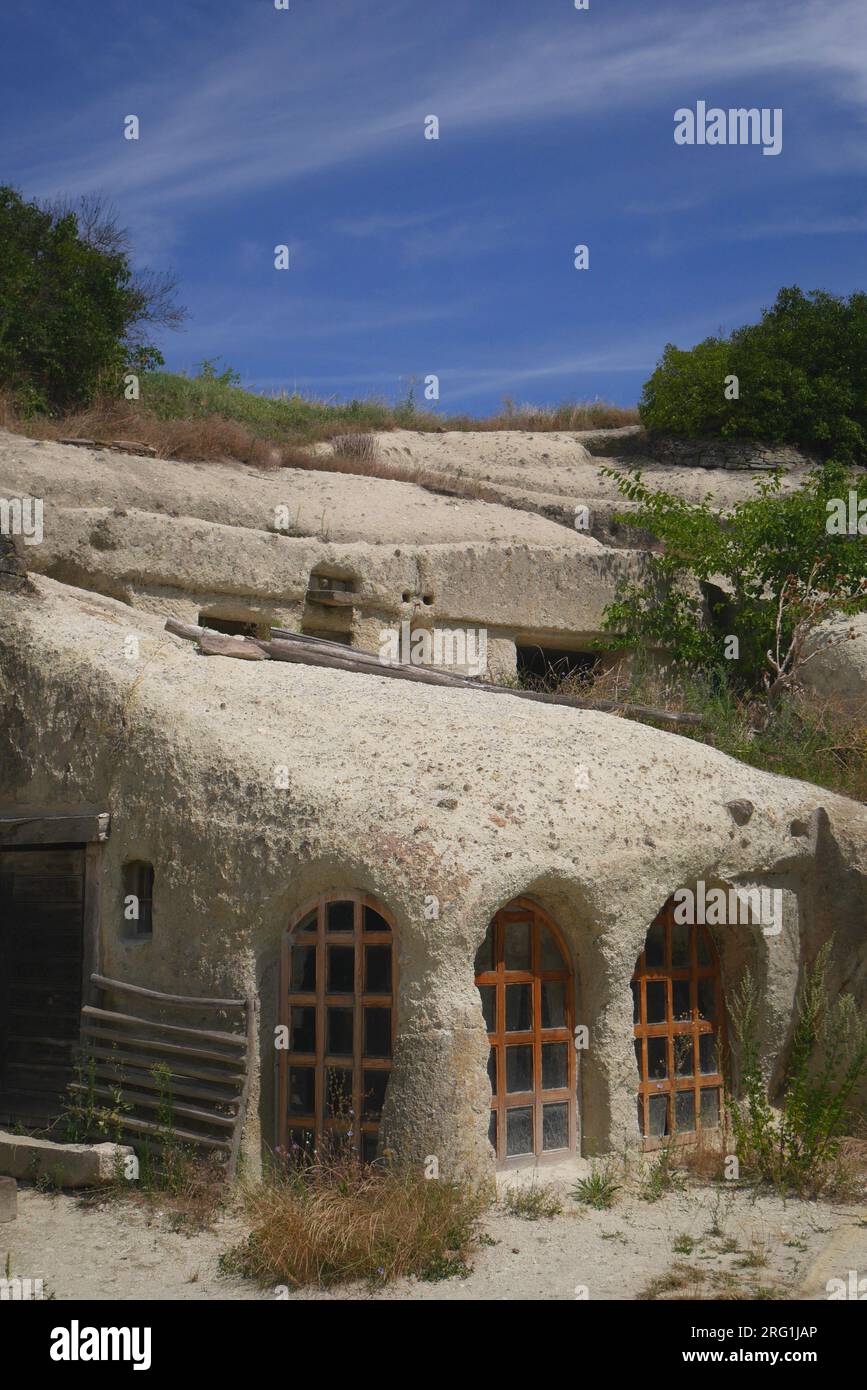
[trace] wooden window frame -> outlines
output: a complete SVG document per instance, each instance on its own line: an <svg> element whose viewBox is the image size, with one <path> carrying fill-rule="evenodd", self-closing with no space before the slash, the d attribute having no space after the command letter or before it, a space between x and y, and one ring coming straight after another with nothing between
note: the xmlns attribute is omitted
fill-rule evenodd
<svg viewBox="0 0 867 1390"><path fill-rule="evenodd" d="M129 920L123 914L124 939L129 942L150 940L153 936L153 902L155 882L155 870L152 862L141 859L126 860L122 866L123 903L125 908L127 896L137 897L139 910L137 918ZM146 893L138 890L144 885L150 890Z"/></svg>
<svg viewBox="0 0 867 1390"><path fill-rule="evenodd" d="M497 1086L491 1097L491 1110L496 1116L496 1151L498 1168L505 1169L541 1163L560 1161L577 1151L578 1134L577 1079L578 1074L574 1032L575 1006L575 975L569 950L563 935L551 917L532 899L522 897L512 901L494 915L491 924L494 929L494 969L477 972L474 979L477 987L488 985L496 987L494 1020L495 1028L487 1033L496 1068ZM506 1093L506 1042L510 1045L530 1045L533 1049L533 1090ZM510 1156L506 1152L506 1116L508 1109L531 1108L533 1112L534 1153ZM506 970L504 955L505 926L510 923L531 922L531 970ZM505 986L524 983L532 987L532 1027L520 1032L506 1032ZM567 1147L552 1150L542 1150L543 1104L567 1103L568 1138ZM557 1042L567 1043L567 1083L565 1087L548 1089L542 1088L542 1045ZM543 1028L541 1022L541 986L548 981L565 983L565 1026ZM552 934L563 959L563 970L539 970L542 926Z"/></svg>
<svg viewBox="0 0 867 1390"><path fill-rule="evenodd" d="M363 1119L364 1077L365 1071L392 1072L397 1028L397 941L393 917L376 898L361 892L332 890L308 902L294 914L282 944L279 1022L286 1027L291 1042L291 1007L315 1008L315 1053L303 1053L281 1048L278 1054L278 1144L288 1154L291 1132L313 1131L314 1149L319 1150L324 1135L352 1132L352 1150L361 1158L361 1134L378 1136L382 1119ZM391 1011L390 1057L384 1058L364 1056L364 1014L367 1007L388 1007ZM353 1057L328 1054L325 1049L328 1007L346 1007L350 1002L353 1009ZM352 1072L352 1115L350 1124L326 1115L326 1073L331 1068ZM328 946L352 946L354 950L353 994L328 992L326 975ZM391 990L387 993L364 990L365 946L389 945L391 949ZM289 1115L289 1067L314 1068L314 1113L306 1115ZM314 991L292 991L290 970L292 946L298 944L316 947L316 986ZM327 931L327 908L336 901L353 903L353 927L350 932ZM364 931L364 908L372 908L388 925L388 931ZM307 917L316 912L315 928L299 931Z"/></svg>
<svg viewBox="0 0 867 1390"><path fill-rule="evenodd" d="M633 1028L634 1039L640 1046L638 1099L641 1106L641 1136L644 1150L651 1151L668 1145L698 1143L702 1133L701 1112L701 1093L706 1090L718 1090L718 1124L707 1129L707 1133L719 1133L724 1121L724 1085L723 1058L727 1032L719 953L707 927L699 924L689 925L689 966L673 968L671 950L674 903L670 898L651 925L662 924L664 931L664 965L648 967L646 963L646 942L640 953L631 981L638 991L639 1017ZM667 1096L669 1133L663 1136L650 1136L649 1099L660 1095ZM665 1021L651 1024L647 1020L647 982L665 982ZM666 1038L666 1079L650 1078L648 1064L648 1039ZM693 1092L695 1129L678 1131L676 1123L676 1094ZM700 1068L699 1038L708 1034L716 1035L718 1070L713 1073L701 1073ZM674 1041L678 1036L691 1039L693 1058L693 1075L677 1076ZM673 985L674 981L690 981L690 1019L675 1019L673 1012ZM713 979L715 1020L700 1018L698 1011L698 983L700 979ZM704 934L711 964L702 966L698 960L699 933Z"/></svg>

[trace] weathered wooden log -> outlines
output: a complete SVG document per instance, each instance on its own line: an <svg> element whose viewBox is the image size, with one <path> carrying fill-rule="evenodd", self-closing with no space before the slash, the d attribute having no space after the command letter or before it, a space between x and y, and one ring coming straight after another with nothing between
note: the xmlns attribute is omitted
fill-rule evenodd
<svg viewBox="0 0 867 1390"><path fill-rule="evenodd" d="M506 695L534 702L652 719L661 722L694 727L703 723L700 714L665 710L627 702L582 700L574 696L513 688L437 670L431 667L387 662L373 654L349 649L343 644L290 632L284 629L272 629L281 635L270 640L255 638L234 638L230 640L258 649L271 659L362 674L369 674L433 685L465 689L497 695ZM169 619L165 625L167 630L184 639L199 642L203 651L208 651L201 638L209 630ZM236 655L235 651L223 651L218 654Z"/></svg>
<svg viewBox="0 0 867 1390"><path fill-rule="evenodd" d="M209 655L222 655L247 660L262 660L267 659L267 655L259 648L242 637L220 633L205 628L199 641L202 652Z"/></svg>

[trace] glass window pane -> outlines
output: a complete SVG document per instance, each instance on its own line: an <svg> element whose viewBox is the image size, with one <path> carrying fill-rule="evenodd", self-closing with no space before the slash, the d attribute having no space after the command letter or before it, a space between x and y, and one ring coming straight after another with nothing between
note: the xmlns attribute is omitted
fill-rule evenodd
<svg viewBox="0 0 867 1390"><path fill-rule="evenodd" d="M482 1010L487 1031L492 1033L496 1028L495 1016L496 994L496 986L490 985L480 985L479 988Z"/></svg>
<svg viewBox="0 0 867 1390"><path fill-rule="evenodd" d="M673 1038L676 1076L683 1077L694 1075L694 1040L692 1034L677 1034Z"/></svg>
<svg viewBox="0 0 867 1390"><path fill-rule="evenodd" d="M372 993L390 993L392 986L392 949L390 945L376 945L365 947L365 991Z"/></svg>
<svg viewBox="0 0 867 1390"><path fill-rule="evenodd" d="M329 1007L327 1011L327 1028L326 1051L329 1055L342 1056L353 1056L353 1008Z"/></svg>
<svg viewBox="0 0 867 1390"><path fill-rule="evenodd" d="M645 961L648 968L661 968L665 966L665 948L664 925L661 920L657 920L651 926L648 932L645 944Z"/></svg>
<svg viewBox="0 0 867 1390"><path fill-rule="evenodd" d="M647 1040L648 1066L648 1073L649 1079L663 1079L668 1077L667 1037L652 1037Z"/></svg>
<svg viewBox="0 0 867 1390"><path fill-rule="evenodd" d="M353 946L328 946L327 951L327 993L354 993L354 968L355 952Z"/></svg>
<svg viewBox="0 0 867 1390"><path fill-rule="evenodd" d="M695 1130L695 1101L694 1094L692 1090L676 1092L675 1107L676 1126L678 1130L690 1132Z"/></svg>
<svg viewBox="0 0 867 1390"><path fill-rule="evenodd" d="M506 922L505 927L504 962L506 970L530 971L531 967L531 922Z"/></svg>
<svg viewBox="0 0 867 1390"><path fill-rule="evenodd" d="M698 978L698 1011L701 1018L711 1021L716 1020L716 990L715 981L712 977Z"/></svg>
<svg viewBox="0 0 867 1390"><path fill-rule="evenodd" d="M719 1091L714 1088L701 1090L701 1122L702 1128L712 1129L719 1127Z"/></svg>
<svg viewBox="0 0 867 1390"><path fill-rule="evenodd" d="M325 1102L327 1115L333 1118L351 1119L353 1110L352 1099L352 1071L348 1069L338 1069L328 1067L326 1071L325 1088Z"/></svg>
<svg viewBox="0 0 867 1390"><path fill-rule="evenodd" d="M643 1065L642 1043L640 1039L634 1039L634 1047L639 1077L641 1079L645 1079L642 1071Z"/></svg>
<svg viewBox="0 0 867 1390"><path fill-rule="evenodd" d="M474 969L477 975L495 969L494 953L495 927L493 920L488 926L485 936L476 953Z"/></svg>
<svg viewBox="0 0 867 1390"><path fill-rule="evenodd" d="M345 901L328 903L326 910L327 931L332 932L337 931L352 932L354 924L354 903Z"/></svg>
<svg viewBox="0 0 867 1390"><path fill-rule="evenodd" d="M699 1038L700 1069L703 1074L717 1074L719 1067L717 1041L716 1035L712 1033L702 1033Z"/></svg>
<svg viewBox="0 0 867 1390"><path fill-rule="evenodd" d="M497 1096L497 1049L492 1047L489 1052L487 1067L488 1076L491 1086L492 1096Z"/></svg>
<svg viewBox="0 0 867 1390"><path fill-rule="evenodd" d="M637 1113L639 1134L645 1137L644 1119L643 1098L640 1093L637 1098Z"/></svg>
<svg viewBox="0 0 867 1390"><path fill-rule="evenodd" d="M640 1023L640 987L637 981L631 981L631 987L633 1002L633 1024Z"/></svg>
<svg viewBox="0 0 867 1390"><path fill-rule="evenodd" d="M690 967L690 935L691 929L690 925L673 923L671 930L672 967L676 969L685 969Z"/></svg>
<svg viewBox="0 0 867 1390"><path fill-rule="evenodd" d="M649 1119L649 1137L663 1137L669 1133L668 1122L668 1096L652 1096L648 1097Z"/></svg>
<svg viewBox="0 0 867 1390"><path fill-rule="evenodd" d="M531 1045L506 1048L506 1087L508 1094L533 1090L533 1050Z"/></svg>
<svg viewBox="0 0 867 1390"><path fill-rule="evenodd" d="M558 1089L568 1086L568 1043L547 1043L542 1045L542 1089Z"/></svg>
<svg viewBox="0 0 867 1390"><path fill-rule="evenodd" d="M490 1117L488 1135L489 1141L496 1152L497 1145L497 1112L492 1109Z"/></svg>
<svg viewBox="0 0 867 1390"><path fill-rule="evenodd" d="M542 981L541 986L541 1028L566 1027L566 981Z"/></svg>
<svg viewBox="0 0 867 1390"><path fill-rule="evenodd" d="M386 1071L374 1070L364 1070L362 1074L362 1118L367 1120L380 1118L383 1106L390 1072Z"/></svg>
<svg viewBox="0 0 867 1390"><path fill-rule="evenodd" d="M391 1057L391 1008L369 1007L364 1010L364 1056Z"/></svg>
<svg viewBox="0 0 867 1390"><path fill-rule="evenodd" d="M691 1019L690 980L672 980L672 1015L675 1020L687 1020Z"/></svg>
<svg viewBox="0 0 867 1390"><path fill-rule="evenodd" d="M506 1032L527 1031L532 1027L532 986L528 984L514 984L505 986L506 1000Z"/></svg>
<svg viewBox="0 0 867 1390"><path fill-rule="evenodd" d="M295 1006L291 1009L290 1028L290 1048L291 1052L308 1053L315 1053L315 1030L316 1013L315 1009Z"/></svg>
<svg viewBox="0 0 867 1390"><path fill-rule="evenodd" d="M288 1084L289 1096L289 1113L299 1115L310 1115L314 1114L315 1096L315 1073L313 1068L290 1067Z"/></svg>
<svg viewBox="0 0 867 1390"><path fill-rule="evenodd" d="M293 992L315 992L316 986L316 948L313 946L297 945L291 947L291 966L290 987Z"/></svg>
<svg viewBox="0 0 867 1390"><path fill-rule="evenodd" d="M556 939L546 926L540 926L540 968L543 972L552 971L565 971L567 967Z"/></svg>
<svg viewBox="0 0 867 1390"><path fill-rule="evenodd" d="M318 928L318 909L313 909L298 925L295 929L295 933L306 932L316 932Z"/></svg>
<svg viewBox="0 0 867 1390"><path fill-rule="evenodd" d="M391 929L388 923L379 913L369 906L365 906L363 910L363 931L391 933Z"/></svg>
<svg viewBox="0 0 867 1390"><path fill-rule="evenodd" d="M515 1156L533 1153L533 1112L531 1107L520 1107L506 1111L506 1156Z"/></svg>
<svg viewBox="0 0 867 1390"><path fill-rule="evenodd" d="M702 926L696 927L697 943L697 961L700 966L710 966L713 962L713 958L708 933L706 928Z"/></svg>
<svg viewBox="0 0 867 1390"><path fill-rule="evenodd" d="M361 1150L362 1162L365 1164L372 1164L375 1160L377 1156L378 1144L378 1133L373 1133L363 1132L361 1136Z"/></svg>
<svg viewBox="0 0 867 1390"><path fill-rule="evenodd" d="M646 997L647 1023L661 1023L666 1021L667 985L665 981L647 981L646 986Z"/></svg>
<svg viewBox="0 0 867 1390"><path fill-rule="evenodd" d="M568 1144L568 1108L565 1103L543 1104L543 1150L554 1150L566 1148Z"/></svg>

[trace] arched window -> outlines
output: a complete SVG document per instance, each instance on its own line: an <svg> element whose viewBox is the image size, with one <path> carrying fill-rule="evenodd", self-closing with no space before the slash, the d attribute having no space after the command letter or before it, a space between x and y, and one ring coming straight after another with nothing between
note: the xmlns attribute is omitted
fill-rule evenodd
<svg viewBox="0 0 867 1390"><path fill-rule="evenodd" d="M573 1030L574 981L565 946L554 923L530 900L517 899L495 915L476 956L475 971L490 1044L488 1070L492 1091L489 1137L500 1162L575 1150L577 1133L576 1066Z"/></svg>
<svg viewBox="0 0 867 1390"><path fill-rule="evenodd" d="M639 1069L638 1118L640 1132L649 1146L669 1136L698 1135L702 1130L719 1128L723 1086L721 1051L724 1021L719 959L707 927L675 923L673 900L669 900L650 928L632 979L635 1049Z"/></svg>
<svg viewBox="0 0 867 1390"><path fill-rule="evenodd" d="M328 894L296 916L283 944L280 1022L288 1028L288 1048L279 1052L279 1143L291 1154L328 1153L330 1135L336 1143L348 1143L365 1163L375 1159L381 1113L392 1062L395 1025L396 961L391 923L374 899L352 892Z"/></svg>

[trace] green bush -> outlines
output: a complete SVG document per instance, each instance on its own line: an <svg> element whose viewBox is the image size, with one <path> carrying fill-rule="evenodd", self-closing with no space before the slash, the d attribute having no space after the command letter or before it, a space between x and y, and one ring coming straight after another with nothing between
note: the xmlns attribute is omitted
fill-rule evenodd
<svg viewBox="0 0 867 1390"><path fill-rule="evenodd" d="M781 1109L777 1116L769 1104L759 1058L758 1037L759 993L748 971L729 1008L740 1047L740 1098L729 1101L736 1152L745 1174L787 1190L816 1194L835 1180L841 1145L849 1120L848 1107L867 1066L867 1024L859 1015L853 995L845 994L830 1002L826 982L831 943L824 944L812 966L806 969L797 999L795 1029L786 1068Z"/></svg>
<svg viewBox="0 0 867 1390"><path fill-rule="evenodd" d="M797 287L782 288L772 309L763 311L759 323L739 328L726 338L710 337L688 351L667 344L660 363L644 387L639 409L645 428L683 437L747 438L799 446L824 458L833 456L846 462L867 462L867 294L858 292L845 299L820 291L805 293ZM725 399L725 378L738 377L739 399Z"/></svg>
<svg viewBox="0 0 867 1390"><path fill-rule="evenodd" d="M621 584L615 602L606 608L605 627L613 635L606 645L634 649L648 643L666 648L675 663L691 670L724 672L724 681L736 691L760 693L768 670L767 653L776 646L776 627L782 599L781 640L785 646L805 616L805 603L817 603L817 618L829 609L850 613L867 607L864 588L867 577L867 547L862 536L827 532L830 499L847 499L850 490L867 499L867 478L831 461L810 475L801 490L784 494L778 473L757 480L755 495L737 503L726 516L716 513L708 496L698 504L647 486L639 470L626 474L607 468L601 472L614 479L621 494L637 506L614 519L644 529L664 545L663 552L648 555L646 573L640 582ZM738 659L732 660L727 638L738 636Z"/></svg>
<svg viewBox="0 0 867 1390"><path fill-rule="evenodd" d="M130 265L126 236L97 200L86 200L75 209L66 204L50 207L24 201L14 189L4 185L0 189L0 363L0 386L10 392L18 410L27 415L70 409L88 404L101 385L117 390L125 367L140 371L163 363L157 348L141 339L140 331L147 322L176 326L184 314L174 303L171 277L134 273Z"/></svg>

